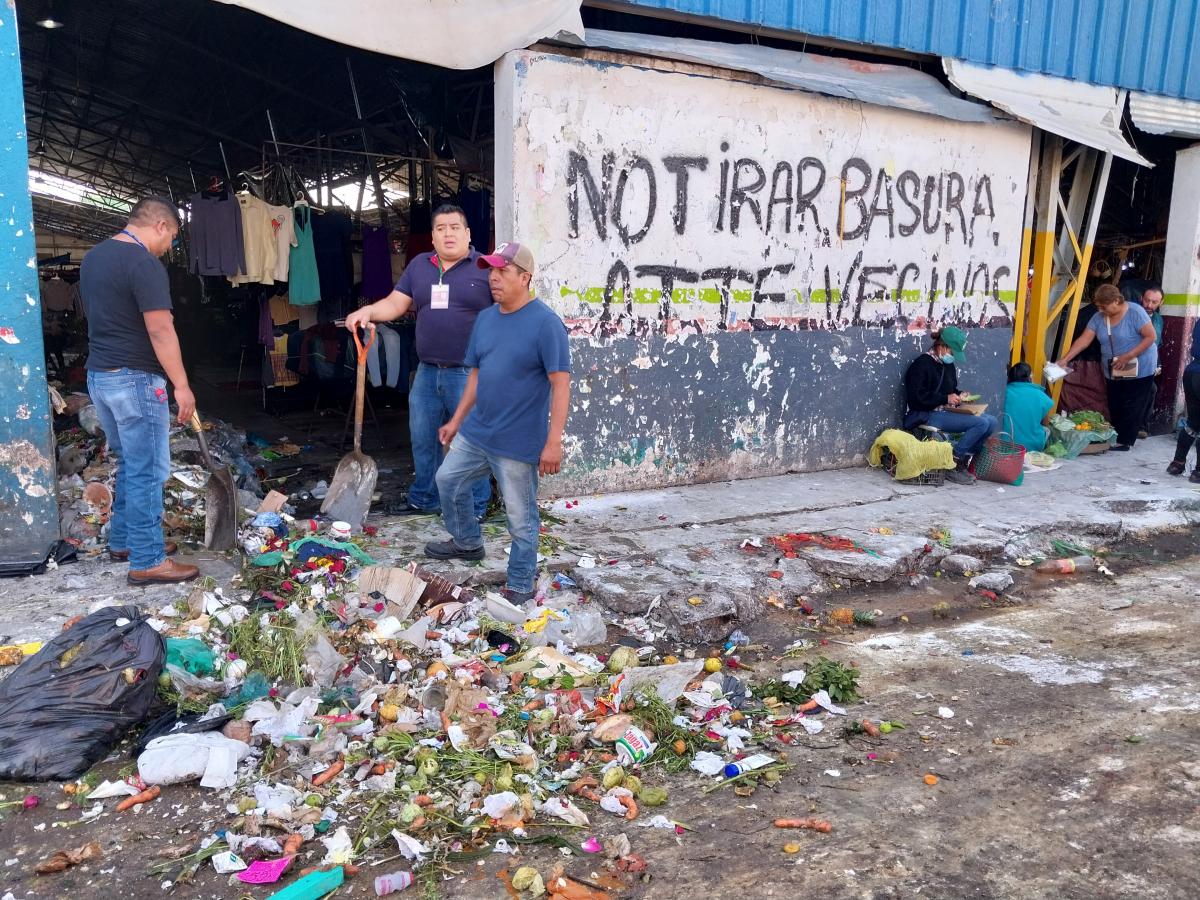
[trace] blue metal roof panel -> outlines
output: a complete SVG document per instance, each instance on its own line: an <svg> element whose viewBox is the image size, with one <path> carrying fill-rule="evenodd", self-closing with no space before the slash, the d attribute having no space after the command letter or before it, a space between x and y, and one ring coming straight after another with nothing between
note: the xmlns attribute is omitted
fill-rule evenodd
<svg viewBox="0 0 1200 900"><path fill-rule="evenodd" d="M680 15L802 33L856 43L906 50L1175 97L1200 100L1200 66L1192 58L1200 46L1200 0L627 0L630 6L672 12Z"/></svg>

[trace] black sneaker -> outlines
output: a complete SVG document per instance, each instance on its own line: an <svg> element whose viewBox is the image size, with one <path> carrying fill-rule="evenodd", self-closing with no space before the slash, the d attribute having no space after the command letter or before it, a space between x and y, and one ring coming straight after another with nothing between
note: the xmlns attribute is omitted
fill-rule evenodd
<svg viewBox="0 0 1200 900"><path fill-rule="evenodd" d="M481 560L485 557L485 552L482 546L472 549L462 548L453 540L433 542L426 544L424 551L426 556L435 559L458 559L474 561Z"/></svg>

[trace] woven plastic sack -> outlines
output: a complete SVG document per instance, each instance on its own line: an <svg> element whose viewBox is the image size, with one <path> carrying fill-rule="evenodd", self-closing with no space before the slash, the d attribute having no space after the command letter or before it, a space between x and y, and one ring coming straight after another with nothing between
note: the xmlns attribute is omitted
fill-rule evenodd
<svg viewBox="0 0 1200 900"><path fill-rule="evenodd" d="M145 719L152 705L165 657L164 641L135 606L101 608L51 640L35 655L25 660L0 686L0 780L74 780L107 754L114 744Z"/></svg>

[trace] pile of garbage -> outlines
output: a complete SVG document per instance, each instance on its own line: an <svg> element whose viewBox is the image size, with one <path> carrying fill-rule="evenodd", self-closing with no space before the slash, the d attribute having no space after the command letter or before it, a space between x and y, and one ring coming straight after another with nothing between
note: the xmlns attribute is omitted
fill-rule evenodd
<svg viewBox="0 0 1200 900"><path fill-rule="evenodd" d="M106 440L90 397L85 393L71 393L57 403L55 423L57 450L60 532L65 540L83 553L95 554L105 550L115 487L115 461L108 455ZM164 526L175 540L198 543L204 539L205 491L209 475L200 463L198 442L190 428L172 422L170 437L172 473L164 488ZM275 445L212 418L205 423L206 435L215 460L232 468L243 505L254 509L264 494L262 464L300 453L301 447L285 442Z"/></svg>
<svg viewBox="0 0 1200 900"><path fill-rule="evenodd" d="M631 632L611 643L605 614L564 575L541 577L535 603L520 609L496 593L477 593L414 565L378 565L365 549L367 537L341 541L278 524L267 513L242 531L247 566L228 591L202 584L183 600L148 614L133 607L98 608L22 663L0 688L0 778L63 780L83 819L167 800L172 786L195 782L218 795L225 811L225 823L153 870L168 885L188 881L205 865L239 883L272 884L299 877L286 896L321 896L371 862L379 896L425 880L436 883L447 868L497 853L511 855L509 887L522 897L600 897L648 869L636 846L637 826L687 831L672 803L673 778L742 791L777 781L790 767L785 750L824 730L858 699L857 670L819 656L813 641L797 641L783 655L806 664L767 680L754 674L748 637L738 633L706 654L684 649L666 654ZM565 858L595 856L609 887L572 880L562 868L520 864L534 847L555 847ZM137 724L145 724L129 778L102 781L88 770Z"/></svg>

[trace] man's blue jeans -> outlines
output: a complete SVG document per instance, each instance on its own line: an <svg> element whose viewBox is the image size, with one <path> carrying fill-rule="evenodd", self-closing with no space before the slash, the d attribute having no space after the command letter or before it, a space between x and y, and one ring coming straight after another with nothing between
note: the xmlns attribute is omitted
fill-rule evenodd
<svg viewBox="0 0 1200 900"><path fill-rule="evenodd" d="M987 414L976 416L944 411L934 411L929 414L926 423L948 433L959 433L961 436L955 446L954 456L963 458L975 455L983 445L984 441L998 430L999 424L997 418Z"/></svg>
<svg viewBox="0 0 1200 900"><path fill-rule="evenodd" d="M483 545L480 523L473 510L472 487L481 475L491 472L496 478L506 509L508 528L512 541L507 572L507 587L512 591L528 592L533 590L537 567L537 553L540 530L540 516L537 503L538 465L495 455L473 445L460 434L455 437L436 477L437 488L442 499L442 512L445 524L456 544L463 549L475 549Z"/></svg>
<svg viewBox="0 0 1200 900"><path fill-rule="evenodd" d="M465 367L442 368L421 362L409 393L409 423L415 473L414 480L408 492L408 504L413 507L436 512L440 507L438 490L435 479L443 457L442 448L438 440L438 431L451 417L456 410L466 386L470 370ZM486 511L491 494L490 480L485 476L471 485L475 516L481 517Z"/></svg>
<svg viewBox="0 0 1200 900"><path fill-rule="evenodd" d="M118 550L129 549L129 565L132 570L145 570L159 565L166 559L162 524L164 484L170 474L169 432L170 416L165 378L159 375L127 368L112 371L88 371L88 389L111 453L117 458L116 486L109 531L109 547Z"/></svg>

